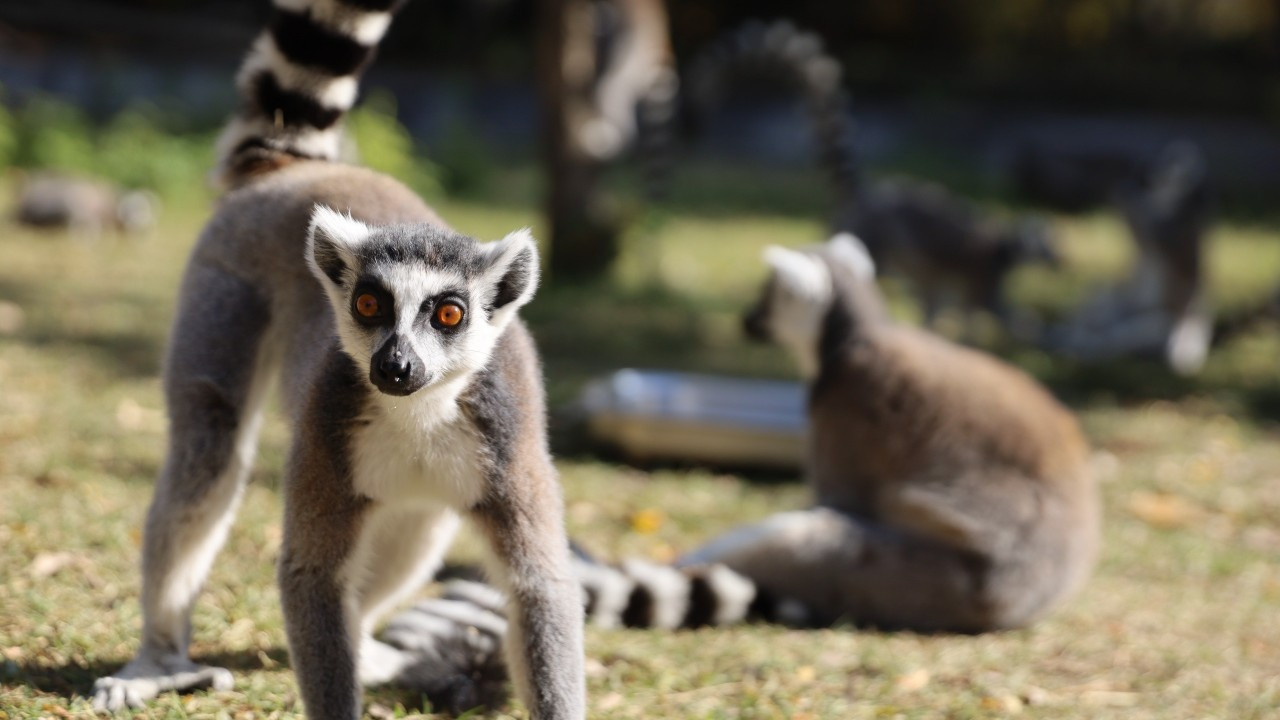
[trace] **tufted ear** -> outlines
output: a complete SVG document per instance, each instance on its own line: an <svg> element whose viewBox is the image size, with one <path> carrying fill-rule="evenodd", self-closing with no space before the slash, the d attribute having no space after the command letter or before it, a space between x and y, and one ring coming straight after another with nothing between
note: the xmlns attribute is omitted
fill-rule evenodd
<svg viewBox="0 0 1280 720"><path fill-rule="evenodd" d="M826 301L831 296L831 277L830 272L821 259L810 254L778 246L767 246L764 251L764 260L773 269L775 277L781 286L797 296L816 301Z"/></svg>
<svg viewBox="0 0 1280 720"><path fill-rule="evenodd" d="M852 233L838 233L828 241L828 247L835 258L852 272L856 278L866 280L874 279L876 271L875 264L863 242Z"/></svg>
<svg viewBox="0 0 1280 720"><path fill-rule="evenodd" d="M482 273L482 281L491 288L487 303L495 316L500 312L512 313L531 300L536 290L539 278L539 263L537 245L528 227L509 233L504 239L483 245L485 255L484 260L486 266Z"/></svg>
<svg viewBox="0 0 1280 720"><path fill-rule="evenodd" d="M319 280L341 286L348 271L355 267L355 249L367 238L371 231L368 226L346 214L339 213L326 206L317 204L313 211L308 231L306 258L309 267Z"/></svg>

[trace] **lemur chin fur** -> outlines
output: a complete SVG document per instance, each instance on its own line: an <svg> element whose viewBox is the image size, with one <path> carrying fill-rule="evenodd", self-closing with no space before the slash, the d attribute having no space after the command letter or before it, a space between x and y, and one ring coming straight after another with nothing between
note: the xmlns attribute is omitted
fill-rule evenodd
<svg viewBox="0 0 1280 720"><path fill-rule="evenodd" d="M380 616L435 573L462 517L471 519L489 541L510 607L506 647L517 691L535 719L578 719L585 715L581 592L572 574L559 485L547 448L540 368L534 345L517 312L534 295L538 278L538 247L526 230L483 244L452 230L412 192L388 176L336 162L340 118L355 100L356 82L391 20L396 0L276 0L273 21L252 46L238 79L242 106L220 141L220 173L229 190L202 232L185 272L163 372L171 440L147 519L143 552L143 635L139 653L125 668L96 682L94 705L101 711L140 706L161 691L233 685L228 670L196 664L188 656L191 607L232 522L251 465L268 388L278 383L294 430L284 487L284 535L278 574L292 664L309 717L350 719L361 715L361 684L393 681L428 668L436 688L453 694L437 702L461 711L475 695L448 647L395 648L371 637Z"/></svg>

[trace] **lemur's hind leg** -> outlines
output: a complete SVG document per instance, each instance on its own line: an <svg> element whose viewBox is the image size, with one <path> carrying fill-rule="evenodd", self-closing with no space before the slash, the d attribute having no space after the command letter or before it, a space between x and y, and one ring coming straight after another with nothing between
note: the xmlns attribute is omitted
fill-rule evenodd
<svg viewBox="0 0 1280 720"><path fill-rule="evenodd" d="M351 562L359 565L362 580L355 590L361 625L361 642L359 652L359 677L362 684L375 685L395 680L413 658L401 650L374 639L372 632L381 616L432 577L438 569L459 525L459 518L455 512L448 508L406 510L385 508L377 511L368 524L374 528Z"/></svg>
<svg viewBox="0 0 1280 720"><path fill-rule="evenodd" d="M233 680L228 670L196 664L188 658L191 608L234 517L254 455L264 399L272 376L273 354L265 344L270 317L265 300L247 283L218 269L192 266L184 283L185 289L167 353L165 388L170 418L169 446L148 514L144 532L142 566L143 638L136 658L114 675L95 682L94 707L104 711L139 706L162 691L206 687L229 689Z"/></svg>
<svg viewBox="0 0 1280 720"><path fill-rule="evenodd" d="M979 577L982 569L978 556L936 542L823 507L774 515L757 524L733 530L681 559L678 564L686 569L720 563L748 578L781 605L794 602L811 614L808 620L823 623L845 620L888 627L921 630L977 631L984 629Z"/></svg>

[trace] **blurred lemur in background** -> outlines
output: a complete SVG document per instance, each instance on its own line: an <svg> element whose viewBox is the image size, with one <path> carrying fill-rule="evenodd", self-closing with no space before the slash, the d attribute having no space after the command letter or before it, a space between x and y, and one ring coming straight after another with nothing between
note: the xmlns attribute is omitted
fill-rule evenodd
<svg viewBox="0 0 1280 720"><path fill-rule="evenodd" d="M1115 196L1137 251L1130 273L1124 279L1087 302L1061 325L1047 330L1042 343L1048 350L1092 362L1127 356L1145 356L1160 359L1177 373L1192 374L1200 370L1207 357L1213 334L1213 314L1208 298L1204 255L1213 214L1213 204L1205 158L1197 146L1187 141L1177 141L1163 148L1137 182L1121 185Z"/></svg>
<svg viewBox="0 0 1280 720"><path fill-rule="evenodd" d="M757 305L744 318L749 334L781 344L796 358L809 387L810 444L807 471L815 505L809 509L781 513L725 534L668 566L632 560L612 568L580 553L577 565L590 621L603 625L673 628L732 623L756 617L808 625L843 621L894 629L973 633L1025 626L1046 614L1080 587L1091 571L1099 540L1100 509L1088 446L1073 415L1030 377L987 354L961 347L926 331L893 323L886 316L868 252L853 236L841 235L822 245L802 250L769 247L765 254L772 271ZM392 627L420 628L455 607L428 600L393 621ZM500 628L502 616L490 613L490 623Z"/></svg>
<svg viewBox="0 0 1280 720"><path fill-rule="evenodd" d="M154 226L159 202L155 194L144 190L122 190L105 181L48 172L20 176L13 214L14 221L30 227L65 229L84 239L97 239L110 229L130 235L144 234Z"/></svg>
<svg viewBox="0 0 1280 720"><path fill-rule="evenodd" d="M781 84L798 89L812 119L820 161L835 193L832 233L850 232L863 240L882 272L903 276L920 298L927 323L933 324L946 300L958 301L967 311L985 310L1006 325L1027 320L1014 314L1003 297L1006 278L1012 270L1024 263L1058 264L1058 256L1050 229L1043 219L1028 217L1011 220L993 217L936 184L906 180L876 181L868 179L853 147L853 132L839 63L825 52L820 39L785 22L748 24L697 56L690 64L685 84L686 96L695 116L704 119L734 88L753 83Z"/></svg>
<svg viewBox="0 0 1280 720"><path fill-rule="evenodd" d="M294 430L283 489L286 516L278 575L291 661L308 717L350 720L362 714L360 683L405 682L425 692L438 705L460 712L486 700L469 662L491 662L466 633L407 648L383 643L372 637L378 617L435 573L462 517L471 519L493 549L495 570L510 603L505 644L516 688L534 719L574 720L585 715L580 589L572 574L559 485L547 448L541 370L531 338L515 313L534 295L539 273L537 246L526 230L483 244L452 230L410 190L386 175L337 162L341 118L356 100L358 80L390 23L399 0L277 0L270 25L255 41L236 80L242 106L219 140L220 172L229 189L202 232L185 272L163 374L170 444L147 517L142 554L142 637L138 655L122 669L96 682L94 706L105 711L140 706L161 691L233 685L229 670L196 664L188 656L192 604L228 531L250 470L268 388L279 383Z"/></svg>

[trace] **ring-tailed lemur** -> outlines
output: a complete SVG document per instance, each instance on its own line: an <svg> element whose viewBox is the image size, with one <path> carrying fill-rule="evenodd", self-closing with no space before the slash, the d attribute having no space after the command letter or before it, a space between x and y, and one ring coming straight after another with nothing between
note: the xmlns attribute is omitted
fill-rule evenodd
<svg viewBox="0 0 1280 720"><path fill-rule="evenodd" d="M147 519L143 552L143 638L137 657L94 687L96 708L136 707L163 690L232 686L228 670L196 664L188 656L191 605L229 528L251 464L267 389L278 381L295 430L285 481L284 537L278 575L292 663L309 717L353 718L361 714L360 682L384 682L429 673L424 689L447 693L438 703L460 710L480 699L457 650L477 651L465 636L428 647L392 647L370 637L379 615L435 572L462 516L469 517L490 541L513 617L506 644L518 691L535 719L583 718L582 604L570 565L558 479L547 450L540 368L531 338L515 313L533 297L539 273L537 247L526 230L487 245L456 233L406 187L386 176L336 162L340 120L355 100L357 78L388 26L397 0L277 0L272 24L254 43L238 79L243 105L220 142L222 178L231 187L208 222L188 262L168 349L164 378L171 441Z"/></svg>
<svg viewBox="0 0 1280 720"><path fill-rule="evenodd" d="M820 163L832 183L835 199L831 234L847 232L864 239L880 270L903 275L920 295L927 323L932 324L946 299L958 299L965 308L989 311L1005 324L1024 320L1013 315L1004 298L1005 279L1012 270L1024 263L1058 264L1058 258L1048 225L1035 217L1012 221L992 217L936 184L911 181L873 181L866 178L854 148L848 96L841 83L841 65L825 51L819 38L786 22L750 23L709 48L691 62L686 85L695 114L705 117L740 80L781 82L796 88L804 100L813 124Z"/></svg>
<svg viewBox="0 0 1280 720"><path fill-rule="evenodd" d="M727 533L679 560L674 567L632 561L614 569L581 556L577 562L592 622L669 628L735 622L758 613L788 622L809 624L841 621L923 631L978 632L1023 626L1042 616L1080 586L1090 572L1098 544L1099 508L1088 448L1074 417L1030 377L990 356L886 319L869 254L854 237L842 235L819 247L802 251L773 247L765 253L773 272L759 301L743 321L750 335L779 343L793 353L809 383L810 452L808 472L815 503L811 509L782 513ZM441 611L427 601L392 623L409 627Z"/></svg>
<svg viewBox="0 0 1280 720"><path fill-rule="evenodd" d="M1042 342L1048 349L1087 361L1098 361L1127 356L1157 356L1177 373L1192 374L1199 370L1207 358L1213 334L1213 313L1208 300L1203 255L1213 207L1206 164L1201 149L1188 141L1179 141L1166 146L1152 162L1141 182L1124 188L1116 197L1137 249L1132 271L1124 280L1084 305L1060 327L1049 329Z"/></svg>

